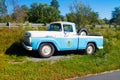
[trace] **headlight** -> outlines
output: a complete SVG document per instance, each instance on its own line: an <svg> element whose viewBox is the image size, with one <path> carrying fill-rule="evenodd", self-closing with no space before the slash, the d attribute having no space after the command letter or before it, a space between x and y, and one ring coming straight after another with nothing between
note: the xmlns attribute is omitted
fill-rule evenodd
<svg viewBox="0 0 120 80"><path fill-rule="evenodd" d="M26 37L30 37L31 35L31 33L27 32L26 31L24 36Z"/></svg>

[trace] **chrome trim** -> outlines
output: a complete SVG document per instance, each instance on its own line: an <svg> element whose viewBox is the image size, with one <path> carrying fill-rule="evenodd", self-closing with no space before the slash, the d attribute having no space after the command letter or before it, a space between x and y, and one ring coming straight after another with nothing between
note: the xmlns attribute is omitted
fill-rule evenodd
<svg viewBox="0 0 120 80"><path fill-rule="evenodd" d="M25 43L22 43L23 46L26 50L31 51L32 49L32 47L30 46L25 45Z"/></svg>

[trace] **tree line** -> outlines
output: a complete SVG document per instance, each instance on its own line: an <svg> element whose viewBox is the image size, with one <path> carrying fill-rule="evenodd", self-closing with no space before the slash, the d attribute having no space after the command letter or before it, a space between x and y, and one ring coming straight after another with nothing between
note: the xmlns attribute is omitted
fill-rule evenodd
<svg viewBox="0 0 120 80"><path fill-rule="evenodd" d="M32 3L30 7L29 7L26 5L22 5L20 6L18 2L20 1L16 0L9 0L9 1L13 7L13 13L11 14L7 14L7 7L10 5L6 5L7 0L1 0L0 3L0 22L20 22L25 23L23 22L28 21L34 23L49 23L55 21L67 21L74 22L78 25L76 26L83 26L91 24L93 25L96 24L120 24L120 7L116 7L112 13L112 18L109 20L105 18L103 19L99 19L99 15L98 13L93 11L90 7L89 5L86 5L82 3L82 1L75 0L70 6L69 9L70 7L70 13L69 13L64 16L61 15L59 9L59 4L57 0L52 0L50 4L51 5L40 3Z"/></svg>
<svg viewBox="0 0 120 80"><path fill-rule="evenodd" d="M52 0L50 5L46 4L38 3L32 3L30 7L29 7L26 5L19 6L17 2L17 0L10 0L13 6L13 13L9 15L4 15L7 14L7 7L4 6L6 6L5 4L5 0L1 0L0 5L0 7L4 7L2 8L0 8L1 9L0 12L0 22L7 22L5 21L10 22L23 22L27 21L37 23L47 23L61 19L60 18L60 11L58 10L59 6L58 2L56 0ZM4 11L5 9L6 11Z"/></svg>

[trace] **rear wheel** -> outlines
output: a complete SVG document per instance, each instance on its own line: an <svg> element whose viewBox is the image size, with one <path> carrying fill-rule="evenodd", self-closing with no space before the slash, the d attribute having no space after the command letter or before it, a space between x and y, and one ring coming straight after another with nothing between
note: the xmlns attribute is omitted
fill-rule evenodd
<svg viewBox="0 0 120 80"><path fill-rule="evenodd" d="M40 56L40 57L45 58L51 57L54 53L55 51L55 49L53 45L49 43L44 43L42 44L41 44L38 50L38 52Z"/></svg>
<svg viewBox="0 0 120 80"><path fill-rule="evenodd" d="M95 53L96 49L94 44L92 43L90 43L87 45L86 52L88 55L93 55L91 54Z"/></svg>

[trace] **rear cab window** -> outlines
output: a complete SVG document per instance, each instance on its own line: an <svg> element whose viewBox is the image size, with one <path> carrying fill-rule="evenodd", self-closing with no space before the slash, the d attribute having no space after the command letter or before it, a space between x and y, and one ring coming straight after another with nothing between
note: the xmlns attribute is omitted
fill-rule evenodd
<svg viewBox="0 0 120 80"><path fill-rule="evenodd" d="M55 24L50 24L49 29L48 27L48 31L62 31L62 29L61 24L57 23L56 24L54 23Z"/></svg>

